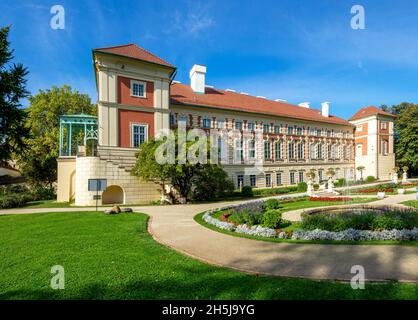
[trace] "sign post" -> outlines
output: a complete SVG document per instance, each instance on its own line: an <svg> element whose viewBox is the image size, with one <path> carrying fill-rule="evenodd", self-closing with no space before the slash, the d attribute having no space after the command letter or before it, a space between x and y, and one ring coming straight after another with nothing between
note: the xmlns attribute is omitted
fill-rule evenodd
<svg viewBox="0 0 418 320"><path fill-rule="evenodd" d="M97 201L96 202L96 211L98 211L98 200L102 199L101 198L101 195L99 195L99 191L102 191L106 189L107 185L107 179L89 179L88 182L88 191L96 191L96 193L97 194L93 195L93 200Z"/></svg>

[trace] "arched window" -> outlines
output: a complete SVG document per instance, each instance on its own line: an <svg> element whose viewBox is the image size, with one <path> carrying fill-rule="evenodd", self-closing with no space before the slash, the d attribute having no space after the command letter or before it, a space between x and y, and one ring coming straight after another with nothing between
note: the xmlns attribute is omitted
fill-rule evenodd
<svg viewBox="0 0 418 320"><path fill-rule="evenodd" d="M310 144L310 159L314 159L316 158L315 155L315 144L311 143L313 144Z"/></svg>
<svg viewBox="0 0 418 320"><path fill-rule="evenodd" d="M318 159L322 159L323 157L322 145L323 144L319 143L317 145L317 157Z"/></svg>

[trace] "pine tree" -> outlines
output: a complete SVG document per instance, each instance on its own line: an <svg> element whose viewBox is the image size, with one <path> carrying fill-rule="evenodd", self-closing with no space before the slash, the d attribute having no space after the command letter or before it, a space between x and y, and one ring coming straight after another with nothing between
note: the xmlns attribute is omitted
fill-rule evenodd
<svg viewBox="0 0 418 320"><path fill-rule="evenodd" d="M11 158L13 152L17 152L23 148L23 139L26 135L27 130L24 127L24 123L25 113L20 104L21 99L27 97L28 93L26 90L26 76L28 72L26 68L21 64L9 64L14 57L8 39L10 27L5 27L0 29L0 163L4 163Z"/></svg>

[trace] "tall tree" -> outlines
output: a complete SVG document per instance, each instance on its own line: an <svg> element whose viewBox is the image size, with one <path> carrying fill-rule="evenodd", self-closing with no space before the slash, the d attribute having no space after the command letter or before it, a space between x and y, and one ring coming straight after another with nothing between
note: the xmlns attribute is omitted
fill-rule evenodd
<svg viewBox="0 0 418 320"><path fill-rule="evenodd" d="M396 160L399 167L408 166L412 174L418 174L418 104L416 104L405 102L403 102L398 105L394 105L385 110L398 116L395 120L394 133Z"/></svg>
<svg viewBox="0 0 418 320"><path fill-rule="evenodd" d="M26 124L29 134L29 138L25 139L26 147L19 157L19 163L21 167L23 175L27 177L32 184L52 187L53 182L55 182L57 177L57 158L59 154L59 117L63 115L84 113L89 114L96 114L96 106L92 104L88 95L82 94L75 90L73 91L70 86L64 84L63 88L54 86L50 89L44 90L40 90L38 94L29 97L30 106L27 110L27 117Z"/></svg>
<svg viewBox="0 0 418 320"><path fill-rule="evenodd" d="M0 29L0 163L5 162L11 158L13 152L16 152L23 149L23 139L26 135L27 130L24 127L24 120L25 114L21 107L21 99L27 97L28 93L25 88L26 82L27 69L21 64L9 64L14 57L8 38L10 27L5 27Z"/></svg>

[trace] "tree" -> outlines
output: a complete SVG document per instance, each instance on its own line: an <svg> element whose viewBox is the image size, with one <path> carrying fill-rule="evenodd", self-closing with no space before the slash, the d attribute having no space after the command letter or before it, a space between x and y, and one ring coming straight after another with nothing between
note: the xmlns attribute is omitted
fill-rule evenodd
<svg viewBox="0 0 418 320"><path fill-rule="evenodd" d="M398 116L395 120L394 136L396 159L397 165L401 167L404 166L408 166L412 174L418 174L418 104L403 102L398 105L394 105L388 109L388 111Z"/></svg>
<svg viewBox="0 0 418 320"><path fill-rule="evenodd" d="M81 113L92 114L96 114L96 106L92 104L89 96L72 90L70 86L65 85L60 88L54 86L50 89L44 90L40 90L38 94L29 97L30 106L27 110L26 126L29 133L29 137L25 139L26 147L24 151L19 154L18 160L23 174L32 184L51 187L57 178L57 158L59 154L59 116L67 114L77 114Z"/></svg>
<svg viewBox="0 0 418 320"><path fill-rule="evenodd" d="M21 107L20 100L28 96L28 92L25 90L27 70L22 64L17 64L9 65L10 61L14 58L8 38L10 27L5 27L0 29L0 163L5 162L11 159L13 153L22 150L24 145L23 140L27 132L24 127L24 122L25 114Z"/></svg>
<svg viewBox="0 0 418 320"><path fill-rule="evenodd" d="M365 166L359 166L356 168L360 173L360 180L363 180L363 171L365 170Z"/></svg>
<svg viewBox="0 0 418 320"><path fill-rule="evenodd" d="M176 143L173 150L175 154L172 163L160 164L156 157L157 149L167 142L167 138L162 139L152 139L142 144L137 155L137 159L136 164L131 173L146 181L150 181L159 185L164 196L169 198L172 203L178 200L189 200L193 199L206 200L221 196L231 190L232 183L228 178L226 173L220 166L210 163L208 158L210 147L208 142L203 147L207 153L205 156L207 163L191 163L187 160L185 163L181 163L180 158L186 154L192 152L198 142L194 141L188 141L182 152ZM173 135L174 143L178 142L178 134L176 131ZM168 191L169 187L175 190Z"/></svg>

